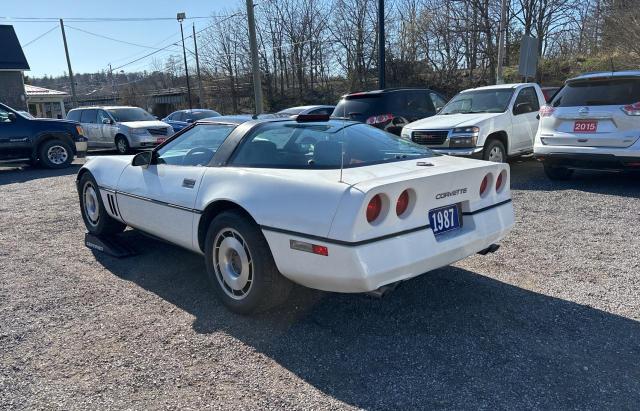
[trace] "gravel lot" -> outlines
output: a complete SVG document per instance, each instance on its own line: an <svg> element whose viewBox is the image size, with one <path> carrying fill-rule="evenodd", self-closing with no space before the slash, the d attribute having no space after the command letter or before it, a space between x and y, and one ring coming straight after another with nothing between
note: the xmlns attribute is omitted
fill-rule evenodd
<svg viewBox="0 0 640 411"><path fill-rule="evenodd" d="M62 171L0 168L0 409L182 408L264 409L437 408L637 409L640 399L640 176L581 174L567 183L548 183L536 161L525 160L512 163L512 185L518 225L495 255L473 257L413 280L381 300L362 295L345 295L299 290L287 307L251 318L231 314L215 300L207 283L202 258L128 230L124 235L141 253L122 261L95 253L83 246L83 229L74 182L78 166Z"/></svg>

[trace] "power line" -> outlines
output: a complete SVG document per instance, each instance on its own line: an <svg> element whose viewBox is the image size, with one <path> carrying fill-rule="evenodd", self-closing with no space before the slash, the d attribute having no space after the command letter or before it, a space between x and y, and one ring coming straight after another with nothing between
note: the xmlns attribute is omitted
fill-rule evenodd
<svg viewBox="0 0 640 411"><path fill-rule="evenodd" d="M4 19L19 22L52 22L57 21L61 18L66 21L73 22L133 22L156 21L168 21L175 20L175 17L134 17L130 18L124 17L114 17L110 18L104 17L87 17L85 18L77 17L14 17L0 16L0 19ZM194 17L187 17L186 20L207 19L218 17L227 17L225 16L196 16Z"/></svg>
<svg viewBox="0 0 640 411"><path fill-rule="evenodd" d="M27 47L38 40L42 38L59 27L57 23L56 25L51 28L42 34L38 36L32 40L23 45L22 48L26 48Z"/></svg>
<svg viewBox="0 0 640 411"><path fill-rule="evenodd" d="M66 27L91 35L101 38L124 44L150 49L153 49L158 50L158 48L150 46L143 45L122 40L92 32L65 24Z"/></svg>

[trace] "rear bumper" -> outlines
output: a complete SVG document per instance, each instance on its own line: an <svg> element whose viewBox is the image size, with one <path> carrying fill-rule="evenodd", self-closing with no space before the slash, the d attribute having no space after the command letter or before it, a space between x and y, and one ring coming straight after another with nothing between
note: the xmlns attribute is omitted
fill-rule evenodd
<svg viewBox="0 0 640 411"><path fill-rule="evenodd" d="M609 169L613 170L630 169L636 169L640 168L640 149L639 144L635 143L632 147L623 149L613 148L591 147L557 146L536 145L534 149L534 155L536 159L550 165L573 168L588 169Z"/></svg>
<svg viewBox="0 0 640 411"><path fill-rule="evenodd" d="M348 244L309 238L263 227L263 231L280 272L291 280L307 287L334 292L365 292L375 290L384 285L411 278L455 262L483 250L502 239L509 231L514 223L514 215L511 201L474 213L468 213L463 216L463 225L461 229L436 237L430 228L426 228L393 237L371 242ZM328 257L290 249L290 240L299 240L328 247Z"/></svg>

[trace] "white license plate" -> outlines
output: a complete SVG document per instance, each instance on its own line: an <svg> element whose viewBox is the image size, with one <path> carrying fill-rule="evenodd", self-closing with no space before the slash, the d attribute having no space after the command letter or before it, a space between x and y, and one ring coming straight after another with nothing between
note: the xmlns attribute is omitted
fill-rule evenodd
<svg viewBox="0 0 640 411"><path fill-rule="evenodd" d="M436 235L458 229L462 227L460 216L460 208L458 204L454 204L434 209L429 211L429 220L433 233Z"/></svg>

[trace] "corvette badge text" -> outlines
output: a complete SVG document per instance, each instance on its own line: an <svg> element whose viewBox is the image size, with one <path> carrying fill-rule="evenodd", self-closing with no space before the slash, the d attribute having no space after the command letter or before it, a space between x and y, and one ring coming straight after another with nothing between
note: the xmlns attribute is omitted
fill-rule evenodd
<svg viewBox="0 0 640 411"><path fill-rule="evenodd" d="M440 193L435 196L436 199L444 199L444 198L456 196L460 194L466 194L467 192L467 188L461 188L452 191Z"/></svg>

